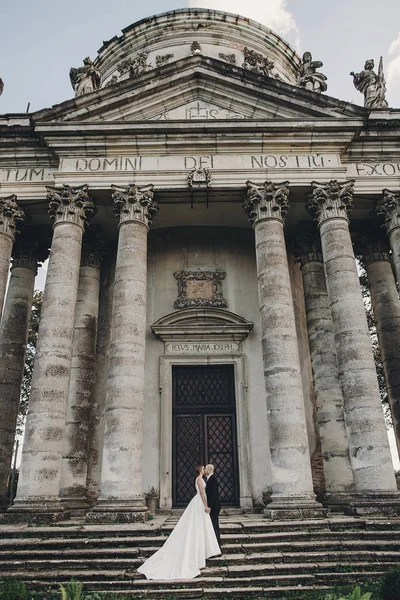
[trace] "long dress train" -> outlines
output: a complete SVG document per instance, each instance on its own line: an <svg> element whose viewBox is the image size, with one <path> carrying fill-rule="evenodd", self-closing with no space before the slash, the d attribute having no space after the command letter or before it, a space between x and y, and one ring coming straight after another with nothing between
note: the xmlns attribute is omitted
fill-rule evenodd
<svg viewBox="0 0 400 600"><path fill-rule="evenodd" d="M147 579L158 580L168 580L191 579L200 574L200 569L206 567L206 559L221 553L209 514L205 512L203 503L197 483L195 483L197 495L191 500L174 529L162 547L138 568L138 572L145 575ZM201 480L202 486L205 491L205 482Z"/></svg>

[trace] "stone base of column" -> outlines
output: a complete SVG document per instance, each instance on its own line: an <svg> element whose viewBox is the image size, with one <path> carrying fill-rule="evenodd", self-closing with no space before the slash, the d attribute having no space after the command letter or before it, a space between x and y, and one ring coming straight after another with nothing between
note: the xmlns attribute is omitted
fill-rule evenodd
<svg viewBox="0 0 400 600"><path fill-rule="evenodd" d="M383 492L369 492L367 491L363 493L356 493L346 512L351 515L355 516L381 518L400 517L400 492L393 491Z"/></svg>
<svg viewBox="0 0 400 600"><path fill-rule="evenodd" d="M91 506L85 497L75 498L71 498L65 497L61 499L62 505L66 511L70 513L71 517L84 517L91 508Z"/></svg>
<svg viewBox="0 0 400 600"><path fill-rule="evenodd" d="M355 499L355 492L326 492L324 496L323 505L328 508L330 512L341 513L347 513L349 506Z"/></svg>
<svg viewBox="0 0 400 600"><path fill-rule="evenodd" d="M121 501L120 499L112 500L100 500L98 504L92 508L86 515L85 523L134 523L147 521L148 517L148 509L144 502L144 498L136 498L131 500Z"/></svg>
<svg viewBox="0 0 400 600"><path fill-rule="evenodd" d="M328 510L315 500L315 496L299 496L293 497L281 496L277 497L272 494L272 501L264 510L265 517L275 521L284 520L322 519L327 517Z"/></svg>
<svg viewBox="0 0 400 600"><path fill-rule="evenodd" d="M19 523L50 524L65 520L70 518L70 514L65 510L58 499L50 499L46 503L42 498L37 501L32 500L26 501L20 501L11 506L6 512L0 514L0 523L9 524Z"/></svg>

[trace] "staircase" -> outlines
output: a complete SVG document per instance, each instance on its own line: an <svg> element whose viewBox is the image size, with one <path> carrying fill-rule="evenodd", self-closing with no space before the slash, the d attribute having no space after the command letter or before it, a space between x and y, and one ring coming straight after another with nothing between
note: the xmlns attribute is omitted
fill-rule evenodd
<svg viewBox="0 0 400 600"><path fill-rule="evenodd" d="M65 522L53 527L0 526L0 578L11 578L24 581L30 588L37 590L57 586L73 577L83 583L85 591L97 591L129 594L129 598L170 599L280 598L287 591L303 591L306 599L308 589L327 589L336 585L354 584L380 576L393 565L400 563L400 520L363 520L337 516L331 519L289 522L271 522L258 515L233 515L221 518L222 543L223 556L209 560L200 577L190 581L168 582L149 581L136 572L137 567L150 555L161 546L177 521L177 516L158 515L154 520L144 524L104 526Z"/></svg>

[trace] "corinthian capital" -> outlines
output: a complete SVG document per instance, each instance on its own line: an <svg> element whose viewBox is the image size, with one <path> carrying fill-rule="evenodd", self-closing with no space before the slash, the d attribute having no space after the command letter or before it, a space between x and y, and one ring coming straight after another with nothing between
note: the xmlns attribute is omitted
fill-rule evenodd
<svg viewBox="0 0 400 600"><path fill-rule="evenodd" d="M45 243L30 239L27 237L21 237L14 245L12 255L12 268L21 267L37 272L37 267L49 257L49 249Z"/></svg>
<svg viewBox="0 0 400 600"><path fill-rule="evenodd" d="M289 245L290 250L300 262L302 267L309 262L323 262L323 258L321 245L320 236L314 225L310 224L310 227L305 226L298 229L295 235Z"/></svg>
<svg viewBox="0 0 400 600"><path fill-rule="evenodd" d="M400 191L391 191L385 188L382 193L382 197L379 201L376 207L376 211L377 215L381 216L383 221L383 225L387 232L387 233L396 228L400 227Z"/></svg>
<svg viewBox="0 0 400 600"><path fill-rule="evenodd" d="M83 228L86 224L94 215L96 211L94 204L88 193L88 185L74 187L64 184L61 188L47 186L48 193L47 196L49 203L49 214L55 225L61 222L67 222L76 224Z"/></svg>
<svg viewBox="0 0 400 600"><path fill-rule="evenodd" d="M4 198L0 198L0 232L9 236L14 240L15 239L17 223L25 220L25 211L19 207L16 202L16 195L12 195Z"/></svg>
<svg viewBox="0 0 400 600"><path fill-rule="evenodd" d="M247 191L247 198L243 205L244 210L248 216L251 224L253 225L262 220L272 219L284 221L288 210L288 196L289 194L288 181L277 183L266 181L260 186L250 181L246 181Z"/></svg>
<svg viewBox="0 0 400 600"><path fill-rule="evenodd" d="M347 219L347 215L351 211L353 204L354 184L354 180L350 180L346 182L341 183L336 180L332 180L326 184L322 184L315 182L311 183L313 189L312 196L310 197L306 207L319 226L325 221L334 218L343 218Z"/></svg>
<svg viewBox="0 0 400 600"><path fill-rule="evenodd" d="M114 206L114 213L120 218L120 226L123 222L134 221L142 223L149 227L159 208L157 204L154 200L154 186L151 184L146 186L138 187L133 184L126 186L111 186L114 191L112 195Z"/></svg>

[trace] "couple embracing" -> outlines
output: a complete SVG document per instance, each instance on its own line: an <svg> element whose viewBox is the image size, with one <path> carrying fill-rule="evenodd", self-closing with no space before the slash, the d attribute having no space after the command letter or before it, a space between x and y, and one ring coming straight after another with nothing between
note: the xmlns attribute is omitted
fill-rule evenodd
<svg viewBox="0 0 400 600"><path fill-rule="evenodd" d="M219 525L218 520L220 505L217 480L214 474L214 466L209 464L205 468L202 464L196 468L197 474L195 484L196 494L185 510L176 526L161 549L151 556L138 570L149 579L167 580L192 579L200 574L200 569L206 567L206 558L221 555Z"/></svg>

